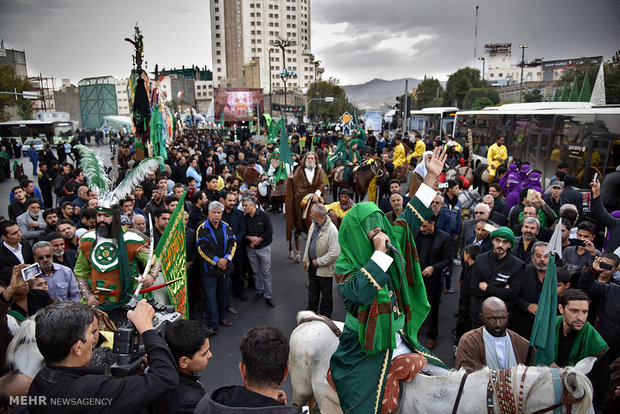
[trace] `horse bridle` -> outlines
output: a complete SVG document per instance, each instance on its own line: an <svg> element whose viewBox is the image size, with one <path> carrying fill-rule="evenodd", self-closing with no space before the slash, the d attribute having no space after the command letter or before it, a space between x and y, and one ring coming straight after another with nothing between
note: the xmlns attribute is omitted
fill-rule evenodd
<svg viewBox="0 0 620 414"><path fill-rule="evenodd" d="M487 388L487 410L488 414L493 414L495 411L493 398L494 394L502 414L522 412L524 401L523 397L525 378L527 371L527 366L521 378L521 383L519 387L518 399L516 393L516 387L513 388L511 381L511 368L500 370L491 370L489 373L489 380ZM567 405L567 414L571 414L572 409L572 405L579 403L585 398L586 391L579 397L572 397L565 384L567 373L561 373L555 368L551 368L553 379L555 400L561 390L561 396L559 401L553 405L539 410L532 414L542 414ZM468 373L466 373L462 378L455 403L453 407L453 414L457 412L458 406Z"/></svg>
<svg viewBox="0 0 620 414"><path fill-rule="evenodd" d="M379 178L383 176L385 174L383 170L381 168L377 167L375 169L375 165L377 161L370 163L371 172L372 171L374 175L375 175Z"/></svg>
<svg viewBox="0 0 620 414"><path fill-rule="evenodd" d="M555 409L565 405L567 406L567 414L571 414L572 405L576 404L582 401L586 395L586 391L579 397L573 397L567 388L565 383L566 377L569 373L563 373L559 374L558 369L554 368L551 368L552 373L553 377L554 387L554 394L557 398L560 386L562 388L562 392L560 401L555 404L551 406L537 411L532 414L541 414Z"/></svg>

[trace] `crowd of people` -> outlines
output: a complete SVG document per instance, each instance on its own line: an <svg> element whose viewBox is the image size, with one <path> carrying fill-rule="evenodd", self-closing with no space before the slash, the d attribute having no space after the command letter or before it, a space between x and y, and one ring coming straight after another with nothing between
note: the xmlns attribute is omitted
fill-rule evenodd
<svg viewBox="0 0 620 414"><path fill-rule="evenodd" d="M620 229L620 219L606 210L600 198L600 181L591 182L590 214L563 163L546 189L540 172L524 161L509 163L502 137L488 149L488 172L471 181L462 170L472 149L451 139L423 137L416 133L356 131L348 138L338 131L316 128L300 136L293 132L289 149L295 165L283 165L277 140L236 140L222 132L199 130L189 127L168 146L166 163L145 173L145 178L113 200L93 187L78 140L61 161L47 148L29 157L35 176L19 175L11 193L7 214L0 222L0 366L2 374L8 342L31 317L37 322L36 343L46 363L40 373L26 381L11 370L0 381L16 394L90 397L95 386L102 391L95 396L110 399L109 409L125 411L194 412L244 412L242 407L271 407L262 412L290 411L280 387L288 372L288 340L276 327L256 327L242 338L240 371L245 387L223 387L207 396L197 377L210 360L210 342L222 327L230 327L231 298L264 302L265 309L277 307L272 288L273 220L283 220L273 213L284 210L288 239L307 233L305 247L291 247L289 258L302 264L308 276L307 309L330 318L334 310L334 279L343 298L347 317L339 347L331 361L331 375L342 409L370 413L382 390L373 399L371 390L384 381L381 366L402 354L418 353L427 357L430 372L440 375L449 367L431 353L439 341L454 341L457 369L506 368L531 361L528 345L548 265L557 267L558 307L556 365L571 366L590 355L599 358L591 375L597 411L613 406L613 390L603 402L620 357ZM171 325L163 339L152 333L152 307L142 302L130 313L123 309L138 283L147 288L163 281L157 265L140 279L150 259L149 244L156 246L184 192L189 319ZM144 383L132 376L108 381L98 366L87 368L94 348L100 347L99 316L93 309L104 311L114 321L131 320L142 335L150 360ZM384 165L389 177L377 174L369 186L369 202L354 203L352 191L343 188L330 203L326 194L329 172L325 167L344 167L340 180L352 187L356 172L374 163ZM139 168L146 155L136 140L124 137L111 160L104 160L109 172L115 169L121 182ZM440 302L453 300L457 282L460 288L453 338L439 337ZM550 263L548 245L556 228L561 227L561 261ZM460 193L476 184L482 200L465 208ZM42 273L26 282L21 276L22 268L37 263ZM285 207L273 198L282 180L287 182ZM264 179L248 180L247 168ZM137 389L123 399L120 389ZM40 406L31 412L51 412Z"/></svg>

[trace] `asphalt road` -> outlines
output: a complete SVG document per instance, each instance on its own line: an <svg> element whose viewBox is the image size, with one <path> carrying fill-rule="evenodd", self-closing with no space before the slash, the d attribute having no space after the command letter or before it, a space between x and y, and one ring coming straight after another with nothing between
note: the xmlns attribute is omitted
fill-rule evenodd
<svg viewBox="0 0 620 414"><path fill-rule="evenodd" d="M221 327L216 336L211 338L211 349L213 356L207 367L201 374L201 381L208 392L225 385L237 384L242 385L238 367L240 360L239 343L244 333L255 326L270 325L280 328L287 336L296 328L296 314L307 306L307 274L301 265L288 258L288 246L285 234L285 222L283 214L270 214L274 228L274 240L272 246L272 267L274 308L268 307L264 300L245 302L231 296L231 305L239 312L234 315L229 314L228 319L233 323L232 327ZM433 351L450 367L454 362L454 352L452 344L452 332L456 319L454 315L458 307L458 280L459 267L455 267L452 286L456 287L457 293L443 296L440 308L439 335L437 339L437 346ZM0 183L0 214L7 214L10 189L17 184L16 180L10 179ZM334 308L333 319L343 321L345 316L342 298L337 288L334 286ZM102 146L94 149L100 151L104 159L109 159L109 146ZM293 392L288 377L282 387L290 398ZM21 158L26 174L32 173L31 165L27 158ZM424 326L418 339L423 345L426 340ZM254 290L246 289L247 295L251 298L254 294ZM302 250L306 240L300 242Z"/></svg>

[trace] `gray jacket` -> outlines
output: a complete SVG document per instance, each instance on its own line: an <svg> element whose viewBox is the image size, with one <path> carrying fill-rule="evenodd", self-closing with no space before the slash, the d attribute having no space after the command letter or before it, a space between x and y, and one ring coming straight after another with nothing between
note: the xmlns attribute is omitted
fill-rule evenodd
<svg viewBox="0 0 620 414"><path fill-rule="evenodd" d="M43 233L47 226L42 216L42 213L39 213L36 221L39 223L39 227L35 229L29 227L28 223L31 221L34 221L30 215L29 211L26 212L17 217L16 221L21 232L23 237L29 241L36 242L41 234Z"/></svg>
<svg viewBox="0 0 620 414"><path fill-rule="evenodd" d="M338 230L331 220L327 217L327 221L323 226L316 241L317 266L317 276L326 277L334 277L335 264L340 254L340 246L338 242ZM308 232L308 236L304 251L304 256L303 260L304 264L309 265L310 261L309 250L310 241L314 232L316 225L312 223Z"/></svg>

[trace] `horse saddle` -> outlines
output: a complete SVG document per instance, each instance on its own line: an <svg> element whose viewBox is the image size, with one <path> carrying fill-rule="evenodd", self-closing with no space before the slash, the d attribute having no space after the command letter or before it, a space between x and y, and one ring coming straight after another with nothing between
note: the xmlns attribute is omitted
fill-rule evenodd
<svg viewBox="0 0 620 414"><path fill-rule="evenodd" d="M426 358L418 353L405 353L394 358L391 362L386 381L381 404L381 414L388 414L397 410L399 405L399 397L401 389L401 381L410 382L415 376L427 363ZM326 377L328 383L335 391L336 389L331 376L331 371L329 368Z"/></svg>

